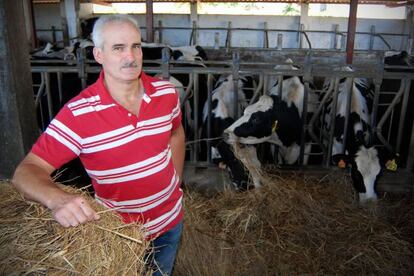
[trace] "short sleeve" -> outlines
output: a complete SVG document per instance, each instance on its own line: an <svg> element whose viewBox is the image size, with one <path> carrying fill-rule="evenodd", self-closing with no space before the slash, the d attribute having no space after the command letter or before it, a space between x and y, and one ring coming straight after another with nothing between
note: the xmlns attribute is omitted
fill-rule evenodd
<svg viewBox="0 0 414 276"><path fill-rule="evenodd" d="M30 151L50 164L56 169L60 168L62 165L79 156L82 146L82 140L78 133L79 132L77 122L72 113L65 105L50 123L47 128L38 139Z"/></svg>

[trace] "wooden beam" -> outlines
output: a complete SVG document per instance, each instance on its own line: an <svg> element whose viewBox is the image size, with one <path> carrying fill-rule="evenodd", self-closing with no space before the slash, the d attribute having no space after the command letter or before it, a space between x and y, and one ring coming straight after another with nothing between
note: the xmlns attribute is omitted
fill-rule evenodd
<svg viewBox="0 0 414 276"><path fill-rule="evenodd" d="M153 24L154 20L153 9L153 1L151 0L146 0L146 38L147 42L151 43L154 42L154 28Z"/></svg>
<svg viewBox="0 0 414 276"><path fill-rule="evenodd" d="M37 127L30 69L29 52L29 46L27 42L24 20L23 1L0 1L0 12L3 16L0 17L0 44L0 97L1 101L0 108L0 139L1 143L0 148L0 178L10 178L18 164L30 149L37 136Z"/></svg>
<svg viewBox="0 0 414 276"><path fill-rule="evenodd" d="M358 0L351 0L350 7L348 23L347 41L346 48L346 63L350 66L353 62L353 55L355 38L357 19L357 12Z"/></svg>

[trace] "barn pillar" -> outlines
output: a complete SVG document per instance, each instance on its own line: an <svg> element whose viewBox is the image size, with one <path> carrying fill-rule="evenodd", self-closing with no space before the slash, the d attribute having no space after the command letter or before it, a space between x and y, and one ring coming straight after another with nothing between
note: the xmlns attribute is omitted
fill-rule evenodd
<svg viewBox="0 0 414 276"><path fill-rule="evenodd" d="M153 2L152 0L146 0L146 40L149 44L150 43L154 42L154 25Z"/></svg>
<svg viewBox="0 0 414 276"><path fill-rule="evenodd" d="M27 38L27 40L30 46L30 49L33 49L37 47L37 40L35 24L33 6L33 2L30 0L24 0L23 2L24 14L24 18L26 18L25 23Z"/></svg>
<svg viewBox="0 0 414 276"><path fill-rule="evenodd" d="M36 130L37 126L35 112L29 61L29 48L27 43L21 43L27 41L25 26L25 19L23 9L23 1L0 1L0 107L0 178L10 178L12 175L16 166L30 149L38 134Z"/></svg>
<svg viewBox="0 0 414 276"><path fill-rule="evenodd" d="M347 42L346 47L346 63L350 65L351 64L353 63L353 55L355 38L357 19L357 12L358 0L351 0L350 5L349 17L348 22Z"/></svg>
<svg viewBox="0 0 414 276"><path fill-rule="evenodd" d="M79 15L79 11L80 7L79 0L65 0L64 2L65 8L65 12L66 22L68 34L68 38L71 39L78 37L79 37L80 32Z"/></svg>

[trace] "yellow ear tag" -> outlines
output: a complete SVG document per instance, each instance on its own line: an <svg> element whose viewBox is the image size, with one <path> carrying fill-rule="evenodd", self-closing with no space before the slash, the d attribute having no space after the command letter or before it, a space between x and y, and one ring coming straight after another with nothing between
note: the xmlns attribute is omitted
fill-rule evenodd
<svg viewBox="0 0 414 276"><path fill-rule="evenodd" d="M398 166L397 165L396 161L394 160L396 159L391 159L393 160L388 160L385 165L386 169L390 171L396 171Z"/></svg>
<svg viewBox="0 0 414 276"><path fill-rule="evenodd" d="M338 163L338 167L342 169L345 169L346 168L346 164L344 160L342 158Z"/></svg>
<svg viewBox="0 0 414 276"><path fill-rule="evenodd" d="M278 122L279 121L275 120L272 126L272 132L276 132L276 131L278 127Z"/></svg>

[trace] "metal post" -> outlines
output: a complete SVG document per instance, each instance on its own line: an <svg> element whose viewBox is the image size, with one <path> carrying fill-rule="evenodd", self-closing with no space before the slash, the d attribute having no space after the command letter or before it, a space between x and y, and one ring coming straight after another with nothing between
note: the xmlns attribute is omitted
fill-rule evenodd
<svg viewBox="0 0 414 276"><path fill-rule="evenodd" d="M194 21L192 23L192 34L193 32L192 41L192 45L196 45L198 44L198 40L197 38L198 34L197 29L197 23L198 22Z"/></svg>
<svg viewBox="0 0 414 276"><path fill-rule="evenodd" d="M235 121L239 116L238 113L238 105L239 107L238 98L238 85L239 79L240 59L240 54L238 50L234 52L233 53L232 59L233 63L233 75L234 101L233 112Z"/></svg>
<svg viewBox="0 0 414 276"><path fill-rule="evenodd" d="M371 52L374 48L375 36L375 27L373 24L371 27L370 41L369 44L369 50L371 50Z"/></svg>
<svg viewBox="0 0 414 276"><path fill-rule="evenodd" d="M215 32L214 41L214 49L219 49L220 47L220 41L219 43L220 38L220 34L219 32Z"/></svg>
<svg viewBox="0 0 414 276"><path fill-rule="evenodd" d="M305 26L302 24L300 24L300 26L298 34L298 47L299 49L303 48L303 39L302 34L305 29Z"/></svg>
<svg viewBox="0 0 414 276"><path fill-rule="evenodd" d="M159 20L158 23L158 43L163 43L163 27L162 20Z"/></svg>
<svg viewBox="0 0 414 276"><path fill-rule="evenodd" d="M207 139L208 137L207 144L207 162L210 163L211 163L211 143L210 138L212 138L211 135L211 118L212 112L211 114L212 91L212 82L213 78L212 74L209 73L207 77L207 91L208 95L207 104L207 111L208 109L207 116Z"/></svg>
<svg viewBox="0 0 414 276"><path fill-rule="evenodd" d="M263 46L264 48L268 48L269 47L268 34L268 26L267 22L264 22L264 37Z"/></svg>
<svg viewBox="0 0 414 276"><path fill-rule="evenodd" d="M341 44L339 43L338 42L338 38L339 28L339 24L335 24L334 27L333 43L333 49L338 49L338 44Z"/></svg>
<svg viewBox="0 0 414 276"><path fill-rule="evenodd" d="M170 76L170 70L169 72L170 66L170 53L168 47L164 47L162 51L162 77L164 80L168 80Z"/></svg>
<svg viewBox="0 0 414 276"><path fill-rule="evenodd" d="M283 34L279 33L277 36L277 50L282 50L283 40Z"/></svg>
<svg viewBox="0 0 414 276"><path fill-rule="evenodd" d="M334 86L332 107L330 117L331 115L330 121L331 119L331 128L329 131L329 136L328 151L326 159L326 165L329 166L331 161L332 152L332 148L334 136L335 122L336 113L337 108L338 92L340 77L336 77L338 78L335 78L335 82Z"/></svg>
<svg viewBox="0 0 414 276"><path fill-rule="evenodd" d="M83 49L79 48L78 50L77 48L77 54L78 68L78 74L81 81L82 90L86 88L87 84L86 82L87 80L87 74L85 68L86 67L85 58L86 52L85 54L85 49Z"/></svg>
<svg viewBox="0 0 414 276"><path fill-rule="evenodd" d="M194 139L196 142L194 145L193 160L191 161L199 161L198 158L198 150L199 146L198 142L199 138L199 131L198 133L199 125L199 77L198 73L192 73L194 77L193 76L194 82L194 88L193 92L194 92L193 98L194 114Z"/></svg>
<svg viewBox="0 0 414 276"><path fill-rule="evenodd" d="M405 82L406 82L405 87L400 115L400 117L398 129L398 134L397 138L396 151L399 152L401 151L401 143L404 129L404 123L406 115L408 102L409 98L411 83L411 79L406 78L406 79L401 80Z"/></svg>
<svg viewBox="0 0 414 276"><path fill-rule="evenodd" d="M232 35L232 23L230 22L228 22L227 34L226 38L226 42L225 44L227 49L231 48L232 43L231 39Z"/></svg>

